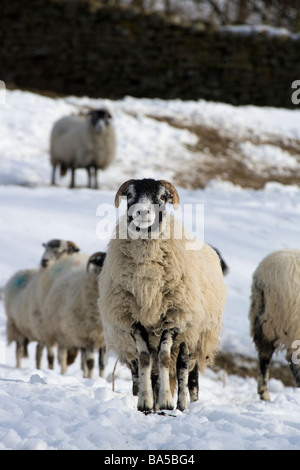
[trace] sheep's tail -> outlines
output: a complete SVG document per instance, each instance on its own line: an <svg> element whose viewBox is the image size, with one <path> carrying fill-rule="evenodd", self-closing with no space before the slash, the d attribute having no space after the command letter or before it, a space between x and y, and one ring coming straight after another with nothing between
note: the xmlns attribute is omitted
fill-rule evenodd
<svg viewBox="0 0 300 470"><path fill-rule="evenodd" d="M63 162L61 163L60 164L60 176L62 177L66 175L68 169L67 165Z"/></svg>

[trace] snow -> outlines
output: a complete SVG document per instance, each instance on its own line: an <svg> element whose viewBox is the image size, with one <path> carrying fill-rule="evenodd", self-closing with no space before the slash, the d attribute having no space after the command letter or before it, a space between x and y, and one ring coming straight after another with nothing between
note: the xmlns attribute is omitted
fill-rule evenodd
<svg viewBox="0 0 300 470"><path fill-rule="evenodd" d="M238 108L220 103L150 100L127 97L117 101L73 97L53 99L26 92L6 90L6 103L0 105L0 153L1 159L0 182L0 290L18 269L37 267L42 253L42 243L52 238L62 238L75 241L83 252L91 254L96 251L105 250L108 239L99 233L100 205L112 205L117 186L130 177L152 177L172 180L173 174L191 157L186 144L195 142L195 135L185 129L176 128L151 116L175 116L183 121L204 122L223 127L243 135L254 131L267 134L272 131L288 138L300 139L299 111L248 106ZM176 410L165 415L153 414L146 416L136 410L137 399L131 395L131 381L129 370L117 363L114 392L112 388L112 373L116 358L109 356L105 378L97 377L96 367L93 379L82 379L79 356L62 377L56 360L54 371L48 370L45 356L41 370L35 370L35 343L29 343L29 359L23 359L21 369L15 369L15 345L7 346L5 331L6 319L2 297L0 301L0 449L60 450L98 449L110 453L114 451L155 450L186 451L208 449L274 449L297 450L300 445L300 391L274 379L270 380L271 402L261 402L256 391L256 379L229 375L224 371L215 372L210 369L199 377L200 399L183 412ZM249 333L248 314L251 276L259 261L275 249L299 247L300 233L300 187L270 182L260 191L243 189L228 182L213 180L202 190L178 189L183 207L203 206L203 219L195 226L192 213L187 211L181 214L190 229L204 234L205 241L218 248L231 270L225 278L228 292L220 347L222 351L257 358ZM49 135L53 122L64 114L77 111L78 107L104 104L111 109L115 119L118 146L116 162L100 176L100 191L86 189L86 172L78 172L77 182L80 187L70 191L68 177L60 180L57 187L50 187ZM247 145L243 147L252 165L268 164L284 166L290 157L277 149L271 161L272 145ZM279 354L276 359L284 362L284 356Z"/></svg>

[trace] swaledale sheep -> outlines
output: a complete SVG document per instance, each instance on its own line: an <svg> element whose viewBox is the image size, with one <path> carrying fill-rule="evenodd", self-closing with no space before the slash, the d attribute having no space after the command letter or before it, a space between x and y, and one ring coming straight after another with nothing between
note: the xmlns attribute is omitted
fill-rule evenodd
<svg viewBox="0 0 300 470"><path fill-rule="evenodd" d="M65 373L67 367L66 358L67 350L71 348L77 348L82 350L82 365L84 377L91 378L93 374L94 362L94 350L99 349L99 372L100 376L104 377L104 365L105 347L102 324L97 306L98 292L98 288L97 279L102 268L105 257L105 253L98 252L90 256L86 265L78 267L74 267L66 272L55 281L51 287L45 300L42 319L44 336L43 339L48 347L58 344L61 369L61 373Z"/></svg>
<svg viewBox="0 0 300 470"><path fill-rule="evenodd" d="M300 343L300 250L284 249L272 253L262 260L255 271L253 277L249 315L251 335L257 350L259 362L258 379L258 394L262 400L270 400L270 396L268 391L269 369L272 356L275 350L286 350L286 355L296 386L300 388L300 359L297 353Z"/></svg>
<svg viewBox="0 0 300 470"><path fill-rule="evenodd" d="M40 341L40 284L44 277L54 265L66 257L69 258L80 250L73 242L53 239L44 245L45 251L41 260L39 269L27 270L23 270L19 271L9 279L4 288L5 309L7 317L6 332L8 344L16 340L16 363L17 367L21 367L21 361L22 357L26 357L26 348L28 341L38 341L36 356L36 366L40 369L42 355L43 345ZM53 368L53 352L48 349L48 363L50 368ZM55 268L59 272L63 268Z"/></svg>
<svg viewBox="0 0 300 470"><path fill-rule="evenodd" d="M98 169L104 170L113 162L115 155L115 134L112 122L112 117L110 113L103 109L91 111L87 116L80 115L63 117L54 124L51 134L50 141L50 160L52 167L52 184L55 185L55 169L59 164L61 176L64 176L70 167L72 173L70 187L74 189L75 183L75 170L81 168L86 168L88 173L88 186L90 189L92 185L91 171L94 170L94 188L98 188L97 173Z"/></svg>
<svg viewBox="0 0 300 470"><path fill-rule="evenodd" d="M115 352L119 360L131 369L133 380L133 393L138 395L138 410L148 412L164 409L174 409L173 396L176 384L176 373L178 384L178 395L177 408L184 411L188 406L188 391L192 402L198 400L198 368L202 371L213 362L219 339L222 323L221 319L225 304L226 292L219 256L209 245L194 241L198 249L187 249L192 240L180 222L167 212L166 204L171 203L178 208L179 196L174 186L165 180L142 179L126 181L119 189L115 197L115 206L119 207L120 197L127 196L127 214L120 220L115 233L109 243L105 263L99 278L99 295L98 304L103 323L105 344Z"/></svg>

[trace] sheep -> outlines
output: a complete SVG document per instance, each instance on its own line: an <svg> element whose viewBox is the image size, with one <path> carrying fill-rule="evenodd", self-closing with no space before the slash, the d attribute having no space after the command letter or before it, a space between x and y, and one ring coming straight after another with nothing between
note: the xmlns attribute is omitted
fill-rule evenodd
<svg viewBox="0 0 300 470"><path fill-rule="evenodd" d="M5 309L7 317L6 332L7 340L8 344L16 340L16 366L21 368L21 361L22 357L27 357L27 343L30 341L40 341L38 330L40 313L40 307L39 303L40 297L39 289L41 281L47 272L57 263L65 257L72 258L70 257L80 250L75 243L68 241L53 239L43 245L45 250L38 269L26 270L17 271L7 282L4 288ZM39 342L37 346L36 357L36 362L37 368L40 368L43 348L43 344ZM48 350L48 358L49 368L53 368L53 354L52 350Z"/></svg>
<svg viewBox="0 0 300 470"><path fill-rule="evenodd" d="M198 369L202 371L213 362L219 340L226 297L226 291L219 257L213 248L205 243L196 243L198 250L186 249L191 240L181 223L166 211L166 204L171 203L178 209L179 198L176 188L168 181L149 179L137 180L131 179L122 184L115 196L115 206L119 207L121 196L127 196L127 213L120 220L108 245L105 264L99 278L99 292L98 307L102 318L106 347L115 353L120 362L128 366L132 374L134 395L138 395L137 409L145 413L165 409L174 409L173 396L176 384L176 373L178 382L178 393L177 408L182 411L188 407L188 391L192 402L198 400Z"/></svg>
<svg viewBox="0 0 300 470"><path fill-rule="evenodd" d="M270 364L273 353L277 350L286 350L286 358L289 364L296 386L300 388L300 369L295 347L299 346L300 334L300 249L282 249L269 254L260 262L253 275L251 290L249 314L250 328L250 333L258 353L258 370L257 391L261 400L270 400L268 385Z"/></svg>
<svg viewBox="0 0 300 470"><path fill-rule="evenodd" d="M94 365L94 357L93 353L95 349L99 349L99 375L104 378L104 368L105 346L103 335L103 330L100 316L97 307L98 289L97 278L102 268L106 253L98 252L89 257L86 267L84 266L74 267L66 272L53 283L45 299L42 320L44 334L43 338L47 346L51 347L57 342L59 354L62 375L66 372L67 366L66 359L67 349L72 348L77 348L82 350L82 362L83 374L85 378L92 378Z"/></svg>
<svg viewBox="0 0 300 470"><path fill-rule="evenodd" d="M50 160L52 167L52 185L55 185L55 173L57 165L59 165L61 176L64 176L70 167L72 173L70 187L75 188L75 170L79 168L86 168L88 173L88 187L91 188L92 184L92 170L94 173L94 188L98 189L97 171L100 169L105 170L113 161L115 157L115 134L112 122L112 115L104 109L93 110L86 115L75 115L63 117L54 123L50 138Z"/></svg>

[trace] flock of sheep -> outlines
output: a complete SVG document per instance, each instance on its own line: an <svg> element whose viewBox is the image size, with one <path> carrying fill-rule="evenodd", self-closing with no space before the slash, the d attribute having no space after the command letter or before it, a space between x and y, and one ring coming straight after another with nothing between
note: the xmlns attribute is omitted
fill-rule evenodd
<svg viewBox="0 0 300 470"><path fill-rule="evenodd" d="M123 183L115 195L115 206L119 207L122 197L127 200L127 211L117 224L114 235L109 242L106 253L82 254L74 242L53 239L44 245L45 251L38 269L18 271L7 283L4 290L8 343L16 342L17 367L21 367L21 360L27 353L28 341L36 341L36 367L40 369L43 348L47 347L48 367L53 369L54 349L56 345L62 374L80 351L83 376L91 378L93 373L95 349L99 352L99 375L104 377L106 349L113 351L117 359L130 369L132 377L132 393L138 396L137 409L145 413L174 409L174 392L177 387L177 408L182 411L188 407L188 396L191 402L198 399L198 373L213 363L219 342L227 293L224 281L224 263L218 251L205 243L197 250L186 249L192 238L186 229L166 208L171 203L176 211L180 202L176 188L169 181L149 179L132 179ZM269 400L268 385L269 367L273 352L279 348L287 349L287 357L296 385L300 387L300 367L295 359L293 342L300 338L300 250L280 250L266 257L254 272L249 314L251 334L259 355L258 392L262 400ZM63 118L55 124L51 137L51 162L53 166L53 183L55 183L55 169L58 164L62 173L71 168L73 188L75 169L83 167L87 169L91 186L90 172L93 168L97 180L97 169L106 167L113 160L115 143L111 114L104 110L96 110L83 117Z"/></svg>

